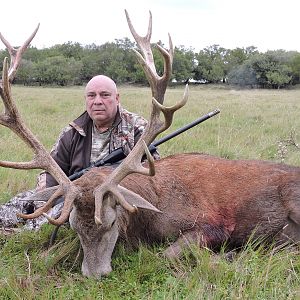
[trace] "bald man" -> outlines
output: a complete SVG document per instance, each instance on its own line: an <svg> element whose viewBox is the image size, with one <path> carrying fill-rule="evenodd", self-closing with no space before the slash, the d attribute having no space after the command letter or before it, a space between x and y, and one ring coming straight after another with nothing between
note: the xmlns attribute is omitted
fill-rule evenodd
<svg viewBox="0 0 300 300"><path fill-rule="evenodd" d="M66 174L68 176L88 167L91 163L103 158L115 149L122 147L125 154L128 154L140 137L147 123L145 119L138 115L130 112L121 107L119 99L119 94L115 82L109 77L102 75L97 75L88 82L85 89L85 97L86 111L63 130L57 142L51 152L52 156ZM38 179L38 189L56 185L56 182L50 174L43 172ZM159 158L156 153L155 158Z"/></svg>

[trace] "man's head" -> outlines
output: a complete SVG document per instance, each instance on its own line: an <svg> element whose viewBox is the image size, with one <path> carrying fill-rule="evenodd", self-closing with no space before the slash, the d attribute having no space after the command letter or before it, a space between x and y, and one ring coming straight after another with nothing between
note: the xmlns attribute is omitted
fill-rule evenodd
<svg viewBox="0 0 300 300"><path fill-rule="evenodd" d="M105 130L111 126L115 118L118 109L119 101L119 96L115 82L110 78L106 76L102 75L97 75L90 80L87 84L85 89L85 93L86 109L89 115L95 123L97 128L101 131Z"/></svg>

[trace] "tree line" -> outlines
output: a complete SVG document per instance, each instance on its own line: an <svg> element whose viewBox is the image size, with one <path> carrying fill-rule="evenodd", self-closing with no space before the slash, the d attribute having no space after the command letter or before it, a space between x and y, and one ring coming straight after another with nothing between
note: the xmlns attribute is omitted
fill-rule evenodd
<svg viewBox="0 0 300 300"><path fill-rule="evenodd" d="M300 80L300 53L296 51L275 50L262 53L258 51L256 47L252 46L244 48L226 49L218 45L213 45L196 52L191 48L187 48L183 46L175 47L172 82L182 83L188 80L198 83L226 83L243 87L258 88L282 88L293 85L298 84ZM23 58L19 71L15 79L16 83L27 85L57 85L61 86L74 85L81 85L85 83L96 74L104 74L114 79L118 84L123 83L148 84L145 76L132 50L137 44L125 38L99 45L92 44L83 46L76 42L69 42L52 46L48 48L39 49L35 47L29 47ZM163 61L157 48L153 48L153 53L158 73L163 73ZM2 64L4 57L9 56L7 50L0 50L0 63ZM160 46L164 46L160 41Z"/></svg>

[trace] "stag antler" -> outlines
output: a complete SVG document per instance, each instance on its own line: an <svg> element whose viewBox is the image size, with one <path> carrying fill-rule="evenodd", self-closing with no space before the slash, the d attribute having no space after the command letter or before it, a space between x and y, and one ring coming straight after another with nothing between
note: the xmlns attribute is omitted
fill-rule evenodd
<svg viewBox="0 0 300 300"><path fill-rule="evenodd" d="M140 139L126 158L108 177L103 184L96 188L94 192L95 198L95 222L101 225L101 213L102 201L106 193L112 193L121 205L130 212L134 212L136 208L127 202L119 190L118 185L126 176L132 173L138 173L152 176L155 174L153 160L149 152L147 147L155 138L159 134L168 128L172 122L174 112L180 108L186 103L188 96L188 86L186 86L185 92L182 100L178 103L171 107L167 107L163 106L165 92L172 73L173 51L172 41L169 34L169 45L170 49L167 51L158 44L157 47L164 59L164 71L162 77L157 74L150 43L152 31L152 13L150 12L148 31L146 36L142 37L137 34L126 10L125 11L127 21L131 32L141 52L135 51L139 61L143 68L150 85L152 93L152 110L150 119ZM149 164L149 170L143 167L141 161L145 151L147 156ZM164 121L160 120L160 111L164 116Z"/></svg>
<svg viewBox="0 0 300 300"><path fill-rule="evenodd" d="M166 107L163 105L166 89L171 76L173 56L173 47L170 35L169 36L169 43L170 49L167 51L158 44L157 47L164 59L164 71L162 76L159 76L156 71L150 41L152 30L152 16L150 11L149 25L147 34L144 38L137 34L133 27L127 11L125 10L128 24L132 34L141 52L135 51L139 61L143 68L150 85L152 93L152 109L150 119L140 139L121 165L114 170L101 185L94 190L95 200L95 222L101 225L101 213L102 201L106 193L110 193L114 195L119 203L126 209L132 212L137 209L127 202L123 196L124 190L117 185L128 175L132 173L138 173L153 176L155 172L154 167L153 159L147 147L155 138L159 134L168 128L172 122L174 112L180 108L186 103L188 96L188 85L186 87L183 98L180 102L171 107ZM33 218L43 214L48 218L49 222L56 225L63 224L67 219L72 208L73 202L75 198L80 192L79 188L69 182L69 179L61 178L56 174L55 178L62 186L55 192L44 206L31 215L20 215L26 218ZM57 197L64 194L65 200L62 212L59 218L55 220L44 214ZM149 169L143 167L141 160L145 152L149 163ZM51 168L43 165L43 168L49 171L53 175L57 173ZM164 121L159 118L161 111L164 116ZM8 163L12 166L16 163ZM8 121L3 125L7 126ZM36 146L33 149L41 148ZM61 184L66 182L68 184Z"/></svg>
<svg viewBox="0 0 300 300"><path fill-rule="evenodd" d="M10 129L22 139L34 152L34 158L29 162L22 162L0 161L0 166L5 167L19 169L43 169L52 174L56 181L61 185L57 192L52 195L46 205L39 209L34 214L28 215L19 214L22 218L33 218L47 211L51 203L60 195L68 193L69 190L73 190L75 189L68 178L65 174L53 159L42 144L38 140L26 125L22 119L11 94L11 83L15 76L21 61L22 55L29 45L37 32L39 27L39 24L31 35L22 46L17 49L13 48L8 41L7 41L0 32L0 38L7 48L10 55L10 66L8 66L8 59L4 58L2 78L0 85L0 95L4 104L4 112L0 114L0 124Z"/></svg>
<svg viewBox="0 0 300 300"><path fill-rule="evenodd" d="M10 55L11 60L10 65L10 67L8 73L9 81L12 82L18 69L23 54L26 50L35 36L39 28L40 23L38 25L34 31L28 39L24 42L23 46L22 46L17 49L13 48L8 41L4 38L2 34L0 32L0 38L3 43L6 47Z"/></svg>

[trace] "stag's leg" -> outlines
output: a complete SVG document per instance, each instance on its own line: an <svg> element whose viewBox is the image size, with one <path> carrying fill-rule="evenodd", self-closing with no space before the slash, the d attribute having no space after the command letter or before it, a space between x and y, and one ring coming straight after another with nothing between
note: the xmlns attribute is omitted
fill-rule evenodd
<svg viewBox="0 0 300 300"><path fill-rule="evenodd" d="M283 227L280 238L280 241L286 242L286 241L290 242L299 243L300 241L300 188L298 188L299 185L295 186L297 187L293 186L291 188L287 190L288 197L286 203L286 205L288 209L288 214L286 223Z"/></svg>
<svg viewBox="0 0 300 300"><path fill-rule="evenodd" d="M181 255L184 250L190 248L191 245L196 245L199 247L211 247L215 245L219 245L223 244L226 240L226 239L225 235L220 235L216 240L215 236L213 240L211 236L210 238L202 232L200 231L188 231L190 232L185 232L181 234L179 238L164 251L164 255L168 258L170 259L177 258Z"/></svg>
<svg viewBox="0 0 300 300"><path fill-rule="evenodd" d="M286 224L283 228L279 238L280 243L281 242L286 242L299 243L300 241L300 218L294 219L295 215L287 217L289 218Z"/></svg>

